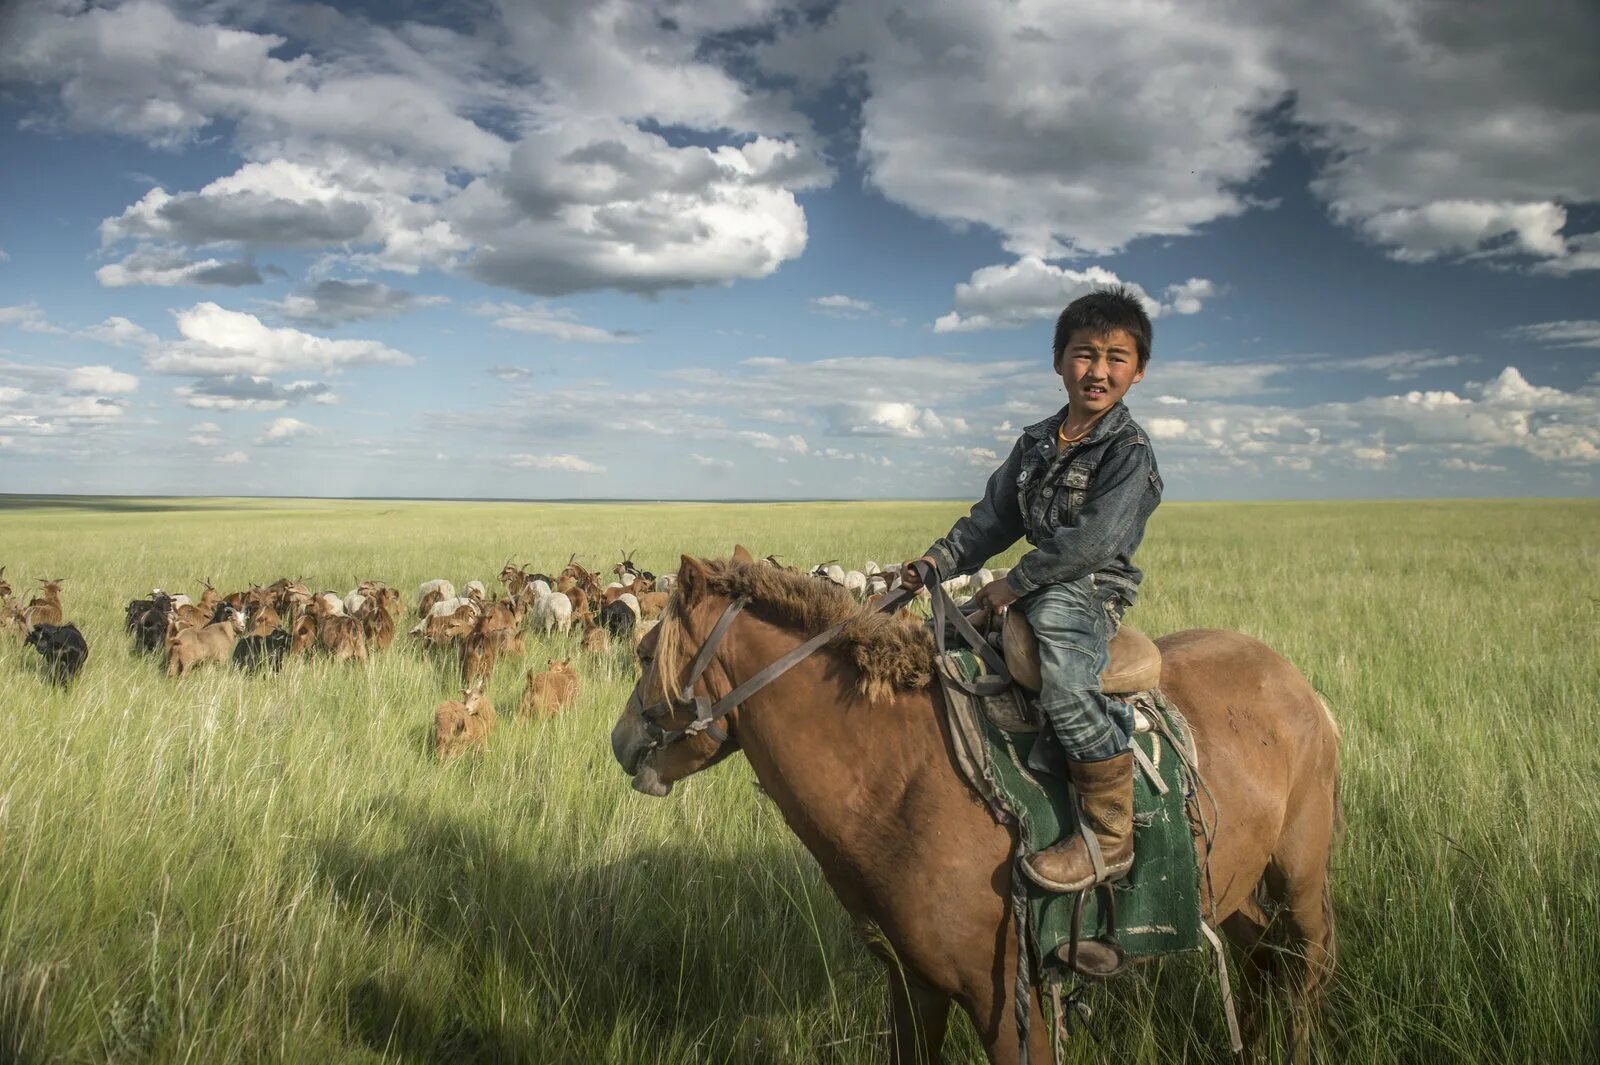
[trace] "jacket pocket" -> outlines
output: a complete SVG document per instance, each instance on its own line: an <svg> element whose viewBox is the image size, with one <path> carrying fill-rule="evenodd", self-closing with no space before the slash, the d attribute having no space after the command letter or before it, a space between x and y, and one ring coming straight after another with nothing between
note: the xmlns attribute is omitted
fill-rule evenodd
<svg viewBox="0 0 1600 1065"><path fill-rule="evenodd" d="M1053 527L1075 526L1080 512L1086 500L1096 467L1097 462L1080 460L1071 462L1057 485L1053 486L1055 496L1049 515L1049 522Z"/></svg>

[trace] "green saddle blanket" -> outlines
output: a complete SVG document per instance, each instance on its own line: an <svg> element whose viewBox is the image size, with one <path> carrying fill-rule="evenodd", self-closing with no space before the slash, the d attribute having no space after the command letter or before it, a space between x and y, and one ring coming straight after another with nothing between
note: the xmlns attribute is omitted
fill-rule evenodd
<svg viewBox="0 0 1600 1065"><path fill-rule="evenodd" d="M1196 780L1175 742L1193 750L1186 723L1156 692L1142 693L1135 703L1156 726L1132 739L1138 747L1134 777L1135 861L1128 875L1113 884L1115 928L1097 890L1085 891L1079 929L1081 939L1115 939L1129 959L1193 950L1202 946L1199 876L1194 837L1187 807L1195 793ZM958 760L979 793L1018 825L1024 850L1030 854L1078 831L1066 780L1031 770L1026 763L1039 732L1020 711L1027 693L1013 688L998 696L972 696L946 684ZM1028 922L1037 960L1047 969L1064 966L1078 895L1052 893L1027 881ZM982 665L970 651L957 651L938 664L946 675L970 681L981 675ZM1151 781L1149 769L1162 781L1165 793Z"/></svg>

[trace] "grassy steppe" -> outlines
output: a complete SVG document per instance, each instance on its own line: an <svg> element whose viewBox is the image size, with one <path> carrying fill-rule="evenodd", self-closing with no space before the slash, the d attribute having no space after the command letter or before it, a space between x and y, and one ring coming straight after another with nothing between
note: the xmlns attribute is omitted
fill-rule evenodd
<svg viewBox="0 0 1600 1065"><path fill-rule="evenodd" d="M258 678L215 669L172 683L120 633L121 603L153 586L192 591L202 576L227 589L292 574L340 591L373 576L410 591L425 577L492 578L508 555L553 570L573 551L608 565L626 547L649 569L672 568L680 552L725 555L735 540L794 561L897 559L919 550L963 509L955 504L579 505L284 501L38 500L0 500L0 561L11 581L66 575L65 603L93 648L84 677L66 693L43 685L25 648L0 645L6 740L0 747L0 1062L722 1062L865 1062L879 1059L882 983L812 864L737 758L654 801L633 793L612 761L605 738L633 680L627 659L582 659L583 698L568 715L540 724L503 720L487 752L440 768L428 748L433 705L455 688L454 668L401 641L364 669L317 661ZM1600 1060L1600 502L1487 502L1165 505L1139 554L1149 577L1131 621L1152 633L1209 625L1251 632L1294 660L1327 696L1343 729L1346 832L1334 878L1342 960L1321 1043L1325 1060L1360 1062L1571 1062ZM1228 1059L1208 969L1199 957L1176 959L1095 991L1102 1044L1079 1038L1072 1060L1219 1061ZM502 714L514 709L522 669L503 662L492 689ZM971 1060L977 1043L960 1021L946 1060ZM529 640L528 665L569 649L560 641Z"/></svg>

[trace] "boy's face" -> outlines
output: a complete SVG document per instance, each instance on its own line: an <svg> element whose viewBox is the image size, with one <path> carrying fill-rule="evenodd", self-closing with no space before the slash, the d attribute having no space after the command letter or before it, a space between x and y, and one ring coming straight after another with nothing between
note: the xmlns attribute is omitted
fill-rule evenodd
<svg viewBox="0 0 1600 1065"><path fill-rule="evenodd" d="M1144 373L1138 366L1137 342L1132 334L1122 329L1113 329L1103 334L1080 328L1071 334L1063 352L1055 361L1055 369L1061 376L1071 409L1090 415L1101 415L1123 398L1133 384L1143 379Z"/></svg>

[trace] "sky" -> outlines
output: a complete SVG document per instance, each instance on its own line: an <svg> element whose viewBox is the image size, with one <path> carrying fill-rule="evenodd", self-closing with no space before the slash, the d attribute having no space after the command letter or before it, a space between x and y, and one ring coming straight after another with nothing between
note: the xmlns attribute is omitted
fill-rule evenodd
<svg viewBox="0 0 1600 1065"><path fill-rule="evenodd" d="M1532 0L1519 4L1362 0L1340 3L970 0L793 5L772 0L587 0L358 3L3 0L0 30L0 492L644 499L975 498L1020 431L1065 402L1049 363L1053 320L1073 297L1116 282L1137 290L1154 319L1153 359L1127 404L1152 439L1169 500L1596 495L1600 444L1600 6L1583 0Z"/></svg>

